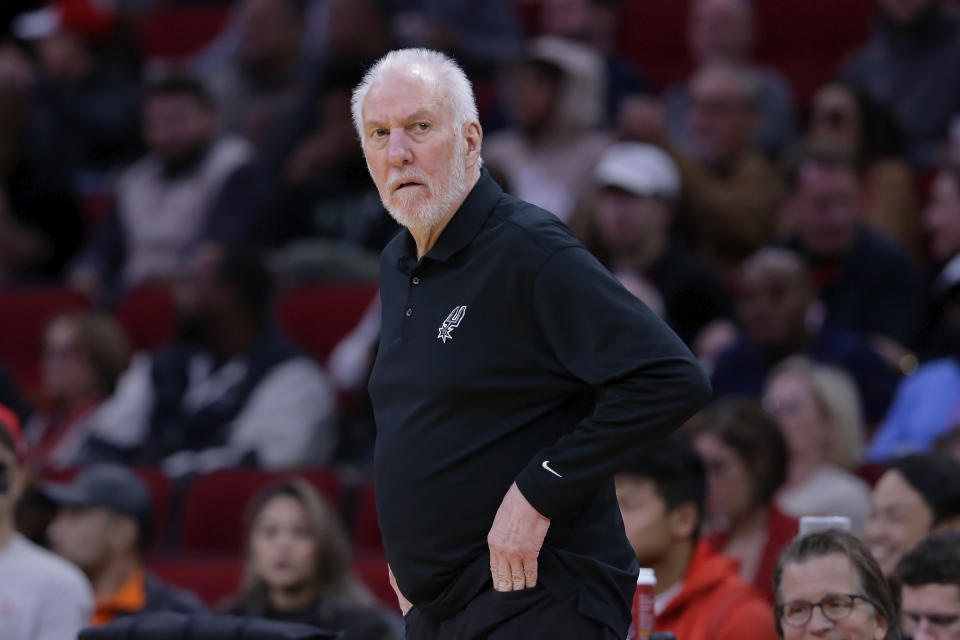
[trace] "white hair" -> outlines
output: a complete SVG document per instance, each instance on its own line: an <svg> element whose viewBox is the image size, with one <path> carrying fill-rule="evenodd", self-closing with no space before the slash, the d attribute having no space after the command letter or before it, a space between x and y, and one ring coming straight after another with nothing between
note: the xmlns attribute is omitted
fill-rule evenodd
<svg viewBox="0 0 960 640"><path fill-rule="evenodd" d="M352 117L359 137L363 140L362 108L366 95L373 84L388 73L399 71L407 71L417 67L425 67L434 72L453 113L454 125L458 130L470 121L480 121L472 86L463 69L450 57L440 52L423 48L408 48L391 51L379 60L368 70L360 84L354 90L351 102Z"/></svg>

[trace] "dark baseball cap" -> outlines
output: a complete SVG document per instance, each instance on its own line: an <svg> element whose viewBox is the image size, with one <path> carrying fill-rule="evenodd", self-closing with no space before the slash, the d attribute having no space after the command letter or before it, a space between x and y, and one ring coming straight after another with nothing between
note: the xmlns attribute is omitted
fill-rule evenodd
<svg viewBox="0 0 960 640"><path fill-rule="evenodd" d="M57 505L81 509L103 507L119 515L130 517L138 522L141 540L149 538L152 527L152 504L151 495L146 485L131 469L118 464L104 463L90 466L82 472L69 484L60 484L48 483L42 487L42 493Z"/></svg>

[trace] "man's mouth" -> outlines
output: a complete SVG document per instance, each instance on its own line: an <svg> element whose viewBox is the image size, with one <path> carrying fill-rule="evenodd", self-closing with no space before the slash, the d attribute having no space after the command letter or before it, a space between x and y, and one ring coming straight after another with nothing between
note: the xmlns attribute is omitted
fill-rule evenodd
<svg viewBox="0 0 960 640"><path fill-rule="evenodd" d="M413 187L422 186L424 185L420 182L414 181L403 181L398 183L394 188L394 192L398 192L404 189Z"/></svg>

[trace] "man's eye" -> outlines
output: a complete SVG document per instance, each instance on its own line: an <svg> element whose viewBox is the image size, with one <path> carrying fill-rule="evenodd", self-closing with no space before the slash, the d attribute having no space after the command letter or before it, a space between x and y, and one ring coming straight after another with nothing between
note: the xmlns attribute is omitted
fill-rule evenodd
<svg viewBox="0 0 960 640"><path fill-rule="evenodd" d="M371 133L372 137L381 137L385 136L387 132L386 131L385 129L374 129Z"/></svg>
<svg viewBox="0 0 960 640"><path fill-rule="evenodd" d="M429 129L430 127L429 123L423 122L419 122L415 125L418 131L425 131Z"/></svg>

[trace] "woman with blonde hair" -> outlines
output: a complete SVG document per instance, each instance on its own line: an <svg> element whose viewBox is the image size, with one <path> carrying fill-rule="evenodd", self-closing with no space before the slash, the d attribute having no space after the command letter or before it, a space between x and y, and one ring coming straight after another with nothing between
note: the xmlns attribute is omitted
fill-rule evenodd
<svg viewBox="0 0 960 640"><path fill-rule="evenodd" d="M352 574L347 537L336 515L312 486L302 479L292 479L270 487L253 499L248 510L246 526L246 564L240 592L224 613L261 617L270 620L300 622L343 633L344 640L399 640L403 636L401 620L378 608L372 595Z"/></svg>
<svg viewBox="0 0 960 640"><path fill-rule="evenodd" d="M768 378L764 407L776 420L788 445L789 455L787 479L777 496L777 503L784 512L797 517L809 515L832 515L849 517L855 533L861 532L870 510L870 491L868 485L849 471L859 463L863 442L863 430L856 387L848 375L838 369L815 364L805 358L797 357L786 360L775 368Z"/></svg>

